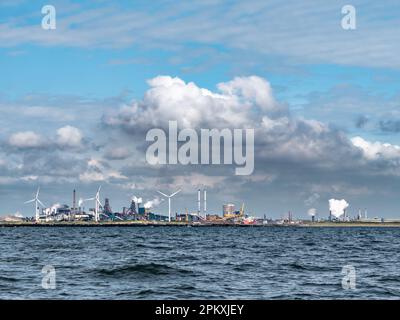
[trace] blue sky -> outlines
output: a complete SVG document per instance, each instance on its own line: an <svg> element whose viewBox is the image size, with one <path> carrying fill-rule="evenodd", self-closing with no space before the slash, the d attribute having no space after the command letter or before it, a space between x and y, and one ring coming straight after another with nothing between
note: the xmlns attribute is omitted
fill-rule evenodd
<svg viewBox="0 0 400 320"><path fill-rule="evenodd" d="M323 212L330 197L344 197L356 207L369 204L372 208L384 208L382 215L395 216L395 195L388 191L380 200L369 200L374 188L364 185L379 164L388 170L377 177L378 185L398 186L396 145L400 145L400 114L399 110L400 74L400 4L396 1L351 1L356 10L357 30L343 30L341 25L343 1L256 1L219 1L215 0L187 2L166 0L153 2L137 1L53 1L49 3L19 0L0 2L0 124L1 158L4 166L0 181L1 195L5 207L0 213L26 210L17 199L9 200L13 189L28 198L37 184L55 189L48 201L69 201L61 189L76 186L88 192L101 182L120 207L133 191L150 199L154 195L146 188L139 191L121 189L121 181L83 181L78 177L91 157L104 162L101 170L129 171L129 159L115 161L102 158L113 141L131 143L133 151L141 141L136 134L132 137L121 128L110 127L105 121L110 113L138 101L144 101L150 85L145 81L161 75L176 77L216 93L218 83L226 83L237 77L257 76L266 80L272 88L274 99L287 107L296 127L303 119L320 121L332 135L337 131L349 139L359 136L369 143L364 151L363 168L356 177L343 172L342 187L334 189L328 177L315 168L310 168L311 181L304 177L305 190L299 190L293 202L286 205L284 200L275 200L267 210L263 206L260 193L253 196L252 190L261 186L240 182L243 198L250 199L252 211L260 213L265 209L276 217L288 210L298 211L300 216L308 209L303 200L318 192L319 200L313 205ZM67 177L59 172L29 174L28 162L42 164L51 154L46 148L57 141L57 129L71 125L81 133L85 151L69 150L58 145L56 152L62 160L70 157L73 163L83 163ZM300 164L289 163L287 168L270 166L274 171L259 175L277 175L275 182L265 180L260 189L270 193L272 199L284 199L286 191L297 188L285 175ZM41 145L16 147L9 144L12 134L28 131L50 138L45 147ZM41 30L42 6L46 4L54 5L57 12L57 30ZM214 210L218 211L225 197L235 200L238 194L225 195L215 183L216 195ZM321 136L311 144L325 145L339 138L331 136L326 144ZM361 190L358 194L346 194L346 188ZM377 142L391 144L391 149L373 144ZM66 180L55 188L56 176ZM190 198L190 194L182 196L182 207ZM162 182L166 188L174 188L177 184ZM126 177L131 181L139 179L135 173ZM305 160L300 157L296 160L303 165ZM259 167L270 163L264 159ZM316 139L314 131L309 139ZM32 174L36 179L25 179ZM295 133L286 139L294 139Z"/></svg>

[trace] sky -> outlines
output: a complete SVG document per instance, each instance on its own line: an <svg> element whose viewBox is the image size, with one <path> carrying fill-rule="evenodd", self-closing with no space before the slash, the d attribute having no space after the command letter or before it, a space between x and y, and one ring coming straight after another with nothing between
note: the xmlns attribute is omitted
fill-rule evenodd
<svg viewBox="0 0 400 320"><path fill-rule="evenodd" d="M396 1L280 1L276 0L226 1L213 0L193 1L80 1L64 0L56 1L0 0L0 215L19 212L27 216L33 215L34 207L23 202L31 199L37 188L41 188L40 199L47 205L58 203L71 204L73 188L81 198L92 198L98 187L102 186L101 198L110 197L113 210L120 211L135 196L154 203L153 211L167 213L167 204L156 192L172 193L180 187L183 191L172 200L173 211L196 210L197 188L208 189L208 212L221 214L222 204L232 202L239 208L243 201L248 214L279 218L291 211L295 217L304 218L311 207L322 217L328 216L328 199L345 199L349 204L348 212L354 216L360 208L368 210L369 216L400 218L400 101L400 3ZM255 128L255 170L250 176L236 176L233 165L151 165L146 162L146 132L153 128L167 128L169 120L177 120L179 128L237 129ZM356 30L345 30L342 26L342 7L349 4L356 8ZM52 5L56 10L56 29L42 29L43 5Z"/></svg>

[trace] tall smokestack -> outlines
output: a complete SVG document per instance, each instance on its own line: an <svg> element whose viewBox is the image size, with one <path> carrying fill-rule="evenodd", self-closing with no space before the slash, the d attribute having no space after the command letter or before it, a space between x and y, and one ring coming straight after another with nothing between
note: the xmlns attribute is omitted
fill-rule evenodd
<svg viewBox="0 0 400 320"><path fill-rule="evenodd" d="M204 212L204 216L206 219L207 204L206 190L204 190L204 206L203 208Z"/></svg>
<svg viewBox="0 0 400 320"><path fill-rule="evenodd" d="M329 221L332 221L332 213L330 209L329 212Z"/></svg>
<svg viewBox="0 0 400 320"><path fill-rule="evenodd" d="M72 210L75 214L76 206L76 191L74 188L73 193L73 206Z"/></svg>
<svg viewBox="0 0 400 320"><path fill-rule="evenodd" d="M201 192L199 188L198 190L198 212L199 216L201 212Z"/></svg>

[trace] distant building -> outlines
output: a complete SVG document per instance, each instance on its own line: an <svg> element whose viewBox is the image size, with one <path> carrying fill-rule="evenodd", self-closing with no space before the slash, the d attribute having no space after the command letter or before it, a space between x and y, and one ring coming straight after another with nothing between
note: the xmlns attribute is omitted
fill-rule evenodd
<svg viewBox="0 0 400 320"><path fill-rule="evenodd" d="M176 213L175 218L176 221L189 221L189 215L187 214L180 214Z"/></svg>
<svg viewBox="0 0 400 320"><path fill-rule="evenodd" d="M42 210L42 214L40 216L40 220L49 221L62 221L69 220L71 215L71 209L68 205L64 205L56 204L48 208L46 208Z"/></svg>
<svg viewBox="0 0 400 320"><path fill-rule="evenodd" d="M105 198L104 212L105 214L110 216L113 213L111 208L109 198Z"/></svg>
<svg viewBox="0 0 400 320"><path fill-rule="evenodd" d="M230 204L224 204L223 207L223 215L224 217L231 216L235 214L235 206L236 205L228 203Z"/></svg>
<svg viewBox="0 0 400 320"><path fill-rule="evenodd" d="M210 221L214 221L221 220L221 217L215 214L208 214L206 220Z"/></svg>
<svg viewBox="0 0 400 320"><path fill-rule="evenodd" d="M391 221L388 219L384 219L384 221L382 221L383 219L379 217L375 217L371 218L366 218L360 219L360 222L373 223L387 222Z"/></svg>
<svg viewBox="0 0 400 320"><path fill-rule="evenodd" d="M149 212L148 216L148 220L153 221L168 221L168 216L164 216L159 214L154 214L156 213Z"/></svg>
<svg viewBox="0 0 400 320"><path fill-rule="evenodd" d="M381 218L381 222L392 223L400 223L400 219L388 218Z"/></svg>

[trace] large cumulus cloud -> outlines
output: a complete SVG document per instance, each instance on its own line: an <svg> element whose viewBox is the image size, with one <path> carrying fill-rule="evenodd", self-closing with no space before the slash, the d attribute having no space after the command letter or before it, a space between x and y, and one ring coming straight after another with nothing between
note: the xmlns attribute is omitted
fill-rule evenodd
<svg viewBox="0 0 400 320"><path fill-rule="evenodd" d="M165 76L159 76L148 81L150 88L144 95L142 100L133 102L131 106L125 106L115 112L106 114L103 118L104 123L112 127L119 128L130 134L139 135L153 128L166 128L169 120L176 120L181 128L206 128L210 129L235 128L254 128L256 133L256 156L260 162L269 159L304 162L311 161L317 164L321 161L327 162L339 161L346 156L354 159L363 155L343 133L318 121L299 118L291 115L285 104L279 102L275 99L269 82L262 78L256 76L244 77L237 77L230 81L218 84L215 92L202 88L191 82L186 83L181 78Z"/></svg>
<svg viewBox="0 0 400 320"><path fill-rule="evenodd" d="M273 97L270 85L266 80L255 76L243 78L238 77L228 82L218 84L218 92L213 92L207 89L198 87L194 82L185 83L181 78L166 76L158 76L148 81L150 89L145 92L143 99L121 109L116 112L105 115L103 119L106 124L113 126L119 126L127 131L132 132L146 131L154 127L165 127L168 120L177 120L180 127L189 128L232 128L254 127L259 121L260 114L267 114L274 117L287 111L283 105L278 104Z"/></svg>

